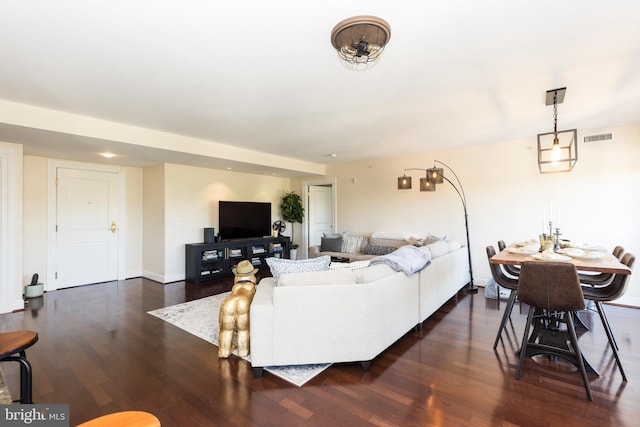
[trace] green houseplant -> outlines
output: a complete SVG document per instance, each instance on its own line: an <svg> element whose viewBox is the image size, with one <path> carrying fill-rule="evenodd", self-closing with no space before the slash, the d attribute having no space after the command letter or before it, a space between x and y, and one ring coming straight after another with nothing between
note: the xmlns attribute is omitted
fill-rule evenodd
<svg viewBox="0 0 640 427"><path fill-rule="evenodd" d="M302 223L304 216L304 209L302 205L302 201L300 196L291 190L283 196L280 207L282 218L286 221L292 223L291 236L291 249L297 249L298 245L293 242L293 223Z"/></svg>

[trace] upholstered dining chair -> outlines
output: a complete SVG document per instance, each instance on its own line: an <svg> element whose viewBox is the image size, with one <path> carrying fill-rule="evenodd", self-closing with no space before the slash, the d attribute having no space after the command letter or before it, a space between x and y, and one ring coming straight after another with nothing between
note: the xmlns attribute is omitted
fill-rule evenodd
<svg viewBox="0 0 640 427"><path fill-rule="evenodd" d="M582 291L585 298L594 302L613 353L618 367L624 381L627 381L626 375L623 369L618 352L619 348L604 310L603 302L613 301L621 297L626 291L630 278L630 274L614 274L613 278L609 284L605 286L600 286L582 285ZM620 262L633 270L635 262L635 256L629 253L625 253Z"/></svg>
<svg viewBox="0 0 640 427"><path fill-rule="evenodd" d="M28 330L20 330L0 333L0 362L11 361L17 361L20 365L20 397L19 402L22 404L33 404L32 397L32 370L30 362L26 359L26 349L30 347L38 341L38 333Z"/></svg>
<svg viewBox="0 0 640 427"><path fill-rule="evenodd" d="M516 278L518 278L518 277L520 273L520 268L521 267L512 265L504 264L503 267L506 273ZM499 239L498 243L498 247L499 251L503 251L507 247L504 241Z"/></svg>
<svg viewBox="0 0 640 427"><path fill-rule="evenodd" d="M613 274L609 273L579 273L579 276L581 283L593 286L603 286L609 284L613 278ZM624 254L624 247L620 246L616 246L612 251L612 255L621 261Z"/></svg>
<svg viewBox="0 0 640 427"><path fill-rule="evenodd" d="M520 380L525 358L532 355L541 354L563 358L577 365L581 374L588 400L593 400L585 366L585 362L579 347L573 320L576 311L584 309L585 305L577 271L573 264L561 262L541 262L529 261L522 264L518 290L518 299L529 306L529 308L516 375L516 379ZM559 327L553 330L553 340L544 340L544 333L548 331L548 322L566 323L566 333L563 340L558 340L558 336L564 335L564 330ZM566 346L566 334L571 345ZM530 329L533 324L534 328L530 337Z"/></svg>
<svg viewBox="0 0 640 427"><path fill-rule="evenodd" d="M507 276L499 264L493 264L489 262L490 269L494 280L499 285L510 290L510 295L506 305L500 325L494 342L493 349L495 350L501 337L501 334L505 327L509 319L516 300L518 285L518 279ZM496 254L495 248L492 246L487 246L486 249L487 256L489 260Z"/></svg>

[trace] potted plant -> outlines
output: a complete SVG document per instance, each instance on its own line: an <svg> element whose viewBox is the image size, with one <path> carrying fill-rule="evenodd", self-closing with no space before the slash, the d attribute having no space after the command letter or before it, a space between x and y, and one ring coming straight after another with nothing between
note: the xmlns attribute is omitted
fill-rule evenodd
<svg viewBox="0 0 640 427"><path fill-rule="evenodd" d="M302 205L302 201L300 196L291 190L283 196L280 207L282 218L286 221L292 223L291 234L291 242L290 259L296 259L298 244L295 244L293 239L294 223L302 223L304 216L304 209Z"/></svg>
<svg viewBox="0 0 640 427"><path fill-rule="evenodd" d="M42 296L44 292L44 283L38 282L39 275L36 273L32 275L31 283L25 286L24 290L24 294L25 298L33 298Z"/></svg>

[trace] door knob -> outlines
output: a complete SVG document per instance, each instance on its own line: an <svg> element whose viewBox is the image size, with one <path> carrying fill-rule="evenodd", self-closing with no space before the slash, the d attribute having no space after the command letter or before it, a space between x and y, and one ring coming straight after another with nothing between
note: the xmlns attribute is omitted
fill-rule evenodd
<svg viewBox="0 0 640 427"><path fill-rule="evenodd" d="M111 232L114 233L116 232L117 228L116 222L114 221L112 221L111 226Z"/></svg>

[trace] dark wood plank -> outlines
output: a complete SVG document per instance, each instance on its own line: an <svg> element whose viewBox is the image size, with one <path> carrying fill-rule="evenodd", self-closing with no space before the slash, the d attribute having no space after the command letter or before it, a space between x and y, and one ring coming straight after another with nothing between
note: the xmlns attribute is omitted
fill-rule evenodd
<svg viewBox="0 0 640 427"><path fill-rule="evenodd" d="M230 290L230 280L199 286L181 282L163 285L144 279L132 279L46 293L43 298L30 300L26 311L0 315L0 331L34 329L41 338L27 353L34 367L34 402L71 404L71 425L114 411L139 410L155 413L164 426L244 426L345 425L404 426L449 425L471 426L636 425L640 406L637 389L640 378L640 353L632 351L636 341L640 342L639 310L607 305L606 310L620 346L620 355L630 382L624 384L614 362L597 314L589 312L580 315L591 330L579 330L582 350L602 376L589 375L595 402L586 400L581 381L573 367L563 363L550 363L543 358L526 361L521 381L515 381L516 355L524 325L525 311L517 305L496 352L491 349L505 302L485 299L482 292L475 295L461 295L457 302L453 299L424 323L422 330L409 332L374 361L371 371L364 372L358 362L334 365L300 389L266 372L262 378L253 379L250 364L236 357L218 361L216 347L152 316L147 311ZM18 395L18 370L6 362L2 366L12 394Z"/></svg>

